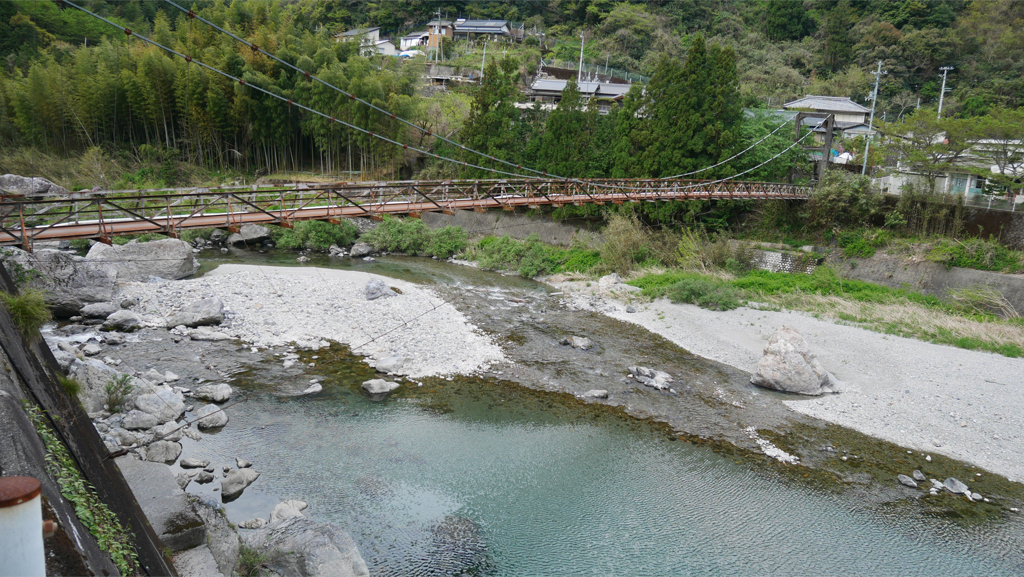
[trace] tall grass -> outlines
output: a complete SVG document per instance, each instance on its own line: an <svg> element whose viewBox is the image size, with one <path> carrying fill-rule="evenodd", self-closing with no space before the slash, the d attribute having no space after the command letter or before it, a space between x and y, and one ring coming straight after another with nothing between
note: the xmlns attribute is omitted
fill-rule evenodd
<svg viewBox="0 0 1024 577"><path fill-rule="evenodd" d="M33 337L44 324L50 321L52 317L46 303L44 293L36 289L27 288L15 295L0 290L0 300L20 332L27 338Z"/></svg>

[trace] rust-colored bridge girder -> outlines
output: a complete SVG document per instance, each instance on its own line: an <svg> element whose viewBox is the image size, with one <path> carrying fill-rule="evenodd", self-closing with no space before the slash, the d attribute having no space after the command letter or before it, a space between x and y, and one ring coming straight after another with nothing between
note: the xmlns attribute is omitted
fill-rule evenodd
<svg viewBox="0 0 1024 577"><path fill-rule="evenodd" d="M812 188L793 184L734 181L608 179L568 180L465 180L374 182L342 182L320 185L139 190L73 194L65 198L31 198L7 196L0 198L0 245L18 245L30 251L34 242L86 238L108 241L113 236L156 232L178 238L182 229L219 228L234 230L247 223L291 226L299 220L337 221L342 218L413 214L499 208L510 210L548 205L684 200L733 200L806 199Z"/></svg>

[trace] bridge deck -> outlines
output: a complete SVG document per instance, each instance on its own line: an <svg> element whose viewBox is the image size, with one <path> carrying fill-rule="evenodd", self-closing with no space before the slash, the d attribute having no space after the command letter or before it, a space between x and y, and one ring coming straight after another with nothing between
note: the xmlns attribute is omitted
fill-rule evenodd
<svg viewBox="0 0 1024 577"><path fill-rule="evenodd" d="M807 199L811 187L786 184L749 182L723 182L692 180L616 180L506 180L351 182L312 186L173 189L76 194L68 198L3 197L0 201L0 245L19 245L31 251L33 242L85 238L109 242L111 236L157 232L176 238L182 230L214 227L234 230L246 223L288 225L301 220L335 220L344 218L406 214L416 216L423 212L528 207L677 200L730 200Z"/></svg>

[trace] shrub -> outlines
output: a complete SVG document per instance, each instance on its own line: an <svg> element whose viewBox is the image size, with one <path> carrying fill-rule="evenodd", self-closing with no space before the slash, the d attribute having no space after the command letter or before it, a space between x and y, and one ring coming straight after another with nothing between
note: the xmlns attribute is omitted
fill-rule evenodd
<svg viewBox="0 0 1024 577"><path fill-rule="evenodd" d="M199 238L209 239L215 229L213 228L206 228L202 229L189 229L181 232L180 239L186 242L191 243Z"/></svg>
<svg viewBox="0 0 1024 577"><path fill-rule="evenodd" d="M423 252L430 239L430 231L421 220L413 218L402 219L386 216L376 228L362 236L362 240L381 250L411 254Z"/></svg>
<svg viewBox="0 0 1024 577"><path fill-rule="evenodd" d="M267 564L273 557L262 553L248 545L244 543L240 546L237 564L234 572L243 577L257 577L264 574Z"/></svg>
<svg viewBox="0 0 1024 577"><path fill-rule="evenodd" d="M927 259L945 264L947 268L956 267L1011 273L1015 273L1024 269L1022 262L1021 253L1007 248L993 240L971 239L964 241L954 240L943 240L929 252Z"/></svg>
<svg viewBox="0 0 1024 577"><path fill-rule="evenodd" d="M444 259L460 253L467 247L468 241L468 235L461 227L453 226L446 226L440 229L432 231L429 236L430 237L424 250L429 255Z"/></svg>
<svg viewBox="0 0 1024 577"><path fill-rule="evenodd" d="M90 249L92 244L90 240L86 239L73 239L69 241L70 246L75 250L81 252L86 252Z"/></svg>
<svg viewBox="0 0 1024 577"><path fill-rule="evenodd" d="M877 249L886 246L891 239L891 234L885 230L858 229L853 231L846 231L839 234L837 238L837 245L843 249L843 255L849 258L869 258L874 255Z"/></svg>
<svg viewBox="0 0 1024 577"><path fill-rule="evenodd" d="M326 252L331 245L346 246L352 243L358 235L358 230L352 222L344 221L337 225L324 221L299 221L291 228L276 227L271 231L276 246L287 249L308 249L322 252Z"/></svg>
<svg viewBox="0 0 1024 577"><path fill-rule="evenodd" d="M15 295L0 291L0 299L15 324L26 338L32 337L43 325L51 320L51 314L46 304L44 293L36 289L25 289Z"/></svg>
<svg viewBox="0 0 1024 577"><path fill-rule="evenodd" d="M829 170L825 175L808 200L807 207L811 226L824 230L830 230L836 228L861 227L869 224L870 220L880 209L883 201L881 194L871 188L870 178L839 171Z"/></svg>
<svg viewBox="0 0 1024 577"><path fill-rule="evenodd" d="M668 287L665 294L671 301L677 303L682 302L694 304L703 308L715 310L729 310L737 308L742 304L737 290L727 284L715 281L709 278L692 277L683 279Z"/></svg>
<svg viewBox="0 0 1024 577"><path fill-rule="evenodd" d="M81 384L76 380L70 377L63 375L57 375L58 382L68 395L74 398L81 392Z"/></svg>
<svg viewBox="0 0 1024 577"><path fill-rule="evenodd" d="M109 380L104 387L104 392L106 396L105 403L109 411L113 413L122 412L125 407L124 405L135 388L131 383L132 377L126 374L121 374Z"/></svg>
<svg viewBox="0 0 1024 577"><path fill-rule="evenodd" d="M500 237L484 237L470 251L469 258L479 261L481 268L495 270L501 269L517 271L522 277L529 278L565 271L587 272L596 268L600 263L600 254L596 251L578 247L568 249L547 245L540 241L537 235L531 235L524 241L516 240L507 235Z"/></svg>

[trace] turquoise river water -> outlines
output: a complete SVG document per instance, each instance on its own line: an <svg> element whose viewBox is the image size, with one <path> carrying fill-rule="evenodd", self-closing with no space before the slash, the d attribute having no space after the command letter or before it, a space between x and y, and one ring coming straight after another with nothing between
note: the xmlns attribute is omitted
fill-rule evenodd
<svg viewBox="0 0 1024 577"><path fill-rule="evenodd" d="M236 523L255 517L266 517L278 501L293 497L309 502L308 516L337 524L352 535L373 576L468 575L523 576L586 575L661 576L700 575L1024 575L1021 522L1014 518L964 525L913 513L904 507L862 507L854 498L774 476L704 448L672 439L663 427L578 403L567 396L536 392L491 379L428 380L422 388L403 391L382 402L373 402L360 392L359 384L375 373L343 352L330 368L321 394L310 397L281 397L257 366L236 381L246 400L229 408L230 425L197 443L185 439L185 455L228 464L236 455L253 461L262 476L237 500L225 505L229 519ZM193 483L188 491L215 496L216 483L200 487Z"/></svg>

